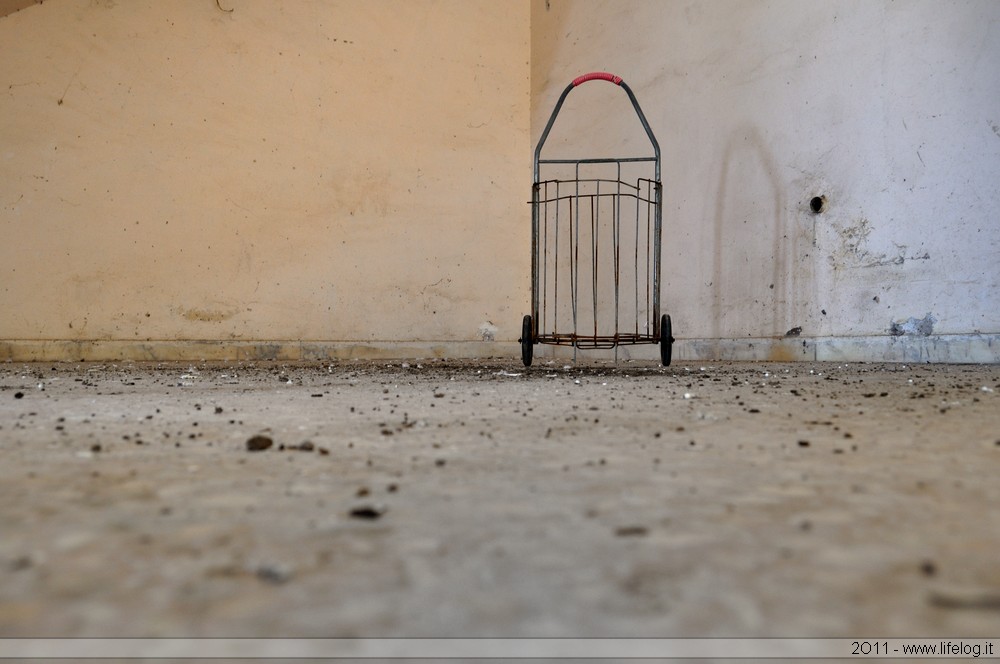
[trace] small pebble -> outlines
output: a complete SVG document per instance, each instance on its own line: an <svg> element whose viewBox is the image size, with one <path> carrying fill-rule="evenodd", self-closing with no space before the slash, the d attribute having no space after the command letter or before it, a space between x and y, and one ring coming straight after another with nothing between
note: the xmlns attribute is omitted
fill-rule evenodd
<svg viewBox="0 0 1000 664"><path fill-rule="evenodd" d="M291 579L292 571L285 567L277 565L262 565L256 571L257 578L265 582L277 585L285 583Z"/></svg>
<svg viewBox="0 0 1000 664"><path fill-rule="evenodd" d="M386 508L380 506L370 505L358 505L350 510L349 515L353 518L365 520L377 520L385 513Z"/></svg>
<svg viewBox="0 0 1000 664"><path fill-rule="evenodd" d="M270 437L263 435L254 435L246 441L246 449L249 451L262 451L268 449L273 445L273 441Z"/></svg>
<svg viewBox="0 0 1000 664"><path fill-rule="evenodd" d="M15 572L29 569L33 564L31 557L27 555L23 555L10 562L10 571Z"/></svg>

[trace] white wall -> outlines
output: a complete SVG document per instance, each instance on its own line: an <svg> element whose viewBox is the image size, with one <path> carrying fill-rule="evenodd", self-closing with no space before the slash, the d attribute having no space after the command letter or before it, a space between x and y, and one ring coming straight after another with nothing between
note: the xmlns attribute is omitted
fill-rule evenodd
<svg viewBox="0 0 1000 664"><path fill-rule="evenodd" d="M608 69L632 85L664 150L664 308L672 317L682 356L730 354L869 359L998 359L1000 270L1000 2L798 0L682 2L536 0L532 7L532 142L536 141L559 93L576 74ZM549 143L556 146L589 139L588 149L630 149L642 140L621 91L604 82L592 82L572 92ZM826 196L827 210L816 216L808 207L813 196ZM795 327L803 328L799 339L773 341ZM604 135L586 132L594 125L610 128Z"/></svg>

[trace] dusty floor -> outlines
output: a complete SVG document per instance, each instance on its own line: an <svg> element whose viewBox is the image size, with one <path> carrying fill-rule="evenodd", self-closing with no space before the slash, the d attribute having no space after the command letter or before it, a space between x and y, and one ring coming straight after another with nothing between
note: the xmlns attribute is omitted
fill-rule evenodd
<svg viewBox="0 0 1000 664"><path fill-rule="evenodd" d="M526 370L513 359L476 362L345 362L332 364L0 364L0 634L7 636L643 636L996 637L1000 605L1000 366L773 364L544 364ZM248 439L261 433L274 441L270 449L248 451Z"/></svg>

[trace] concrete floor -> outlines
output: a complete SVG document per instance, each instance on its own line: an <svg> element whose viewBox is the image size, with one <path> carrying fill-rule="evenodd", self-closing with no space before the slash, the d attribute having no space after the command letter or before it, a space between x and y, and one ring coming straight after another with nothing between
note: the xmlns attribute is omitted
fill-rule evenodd
<svg viewBox="0 0 1000 664"><path fill-rule="evenodd" d="M485 361L342 362L333 364L0 364L0 635L11 636L601 636L996 637L1000 609L1000 366L678 363L667 369L648 363L541 364L526 371L514 358ZM269 449L248 451L248 440L260 433L274 441Z"/></svg>

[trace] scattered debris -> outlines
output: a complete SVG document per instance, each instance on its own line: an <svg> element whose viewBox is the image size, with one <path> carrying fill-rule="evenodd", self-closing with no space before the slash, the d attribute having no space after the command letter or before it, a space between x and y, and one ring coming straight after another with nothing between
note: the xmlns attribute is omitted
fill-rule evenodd
<svg viewBox="0 0 1000 664"><path fill-rule="evenodd" d="M520 374L526 381L497 382L508 359L469 363L429 361L425 373L395 365L382 375L384 362L342 361L318 375L312 366L295 367L295 403L275 388L275 364L240 368L241 388L223 394L219 367L199 368L194 388L177 388L178 370L146 375L129 366L141 387L126 407L102 411L92 405L94 392L123 395L119 369L85 374L89 365L51 369L37 365L10 365L2 390L11 396L44 380L46 392L10 410L0 426L13 463L22 458L20 439L37 431L49 443L30 450L49 451L63 460L75 494L101 505L159 488L154 460L169 459L166 469L193 487L235 470L241 484L217 483L232 499L211 507L227 522L271 523L273 514L293 515L333 552L343 534L347 543L376 547L381 533L405 518L407 528L420 527L430 500L464 495L451 489L476 479L483 467L494 473L525 472L512 488L541 489L542 496L518 496L512 506L527 511L554 485L583 487L569 504L575 512L592 500L602 508L600 521L589 520L586 537L600 537L638 559L650 602L660 596L662 568L646 548L668 534L663 516L647 521L644 514L661 493L642 491L646 481L677 490L677 522L685 517L680 507L716 504L728 489L722 478L699 485L696 473L724 463L755 469L807 451L771 481L757 484L789 509L777 521L775 553L788 555L801 570L817 564L800 545L828 529L823 515L857 501L878 501L891 492L912 499L903 509L920 510L921 501L958 496L974 506L991 456L1000 459L1000 432L990 425L991 401L1000 390L996 368L964 367L958 369L874 363L796 365L774 362L665 369L600 361L574 365L559 375L559 359ZM958 619L1000 617L1000 585L974 578L960 591L937 590L941 581L951 581L951 562L924 548L896 571L922 584L917 603L898 608ZM250 592L308 590L318 570L278 551L246 560L255 547L240 530L222 530L219 557ZM986 423L963 435L976 466L956 478L915 464L944 458L948 437L908 436L888 446L865 422L896 414L903 432L917 431L944 404L964 418ZM122 543L131 546L157 539L160 548L142 548L140 555L160 556L164 533L205 521L195 498L164 506L158 499L124 506L146 522ZM12 548L0 562L0 570L20 573L24 593L33 592L33 577L49 570L43 546L31 558L14 559L29 551ZM27 477L37 495L61 478L59 464L12 467L11 478ZM886 488L856 470L898 455L906 454L915 465L891 476ZM271 450L266 473L253 473L248 455L221 458L224 448L242 451L241 439L251 451ZM699 406L748 431L699 423ZM215 531L191 530L190 544L203 551L214 544ZM989 535L970 520L957 526L957 537L972 533L990 547ZM622 513L618 493L594 494L589 487L618 489L620 479L631 483L620 494L634 510ZM330 413L304 408L311 393L329 396ZM412 510L381 520L401 497ZM276 452L283 440L284 449L330 455L325 459ZM505 435L504 424L516 415L517 435ZM555 412L544 404L547 390L561 408ZM625 447L605 446L625 433ZM772 489L793 485L795 493L775 494ZM66 400L67 386L86 398ZM844 496L827 490L835 477ZM332 552L329 564L352 561ZM817 482L812 472L818 462L825 469ZM398 437L387 439L376 433L385 428ZM134 466L143 481L126 478ZM533 469L510 460L535 460ZM188 440L191 431L204 433L203 439ZM829 504L811 503L810 492ZM768 418L747 418L765 409ZM429 537L425 553L437 551ZM96 468L102 480L88 480ZM74 515L56 513L55 522ZM363 466L373 456L375 470ZM288 405L301 410L290 418ZM502 490L493 499L511 497Z"/></svg>
<svg viewBox="0 0 1000 664"><path fill-rule="evenodd" d="M296 451L311 452L315 450L315 445L310 441L305 441L298 445L290 445L286 446L282 444L279 446L279 450L282 451L287 450L292 451Z"/></svg>

